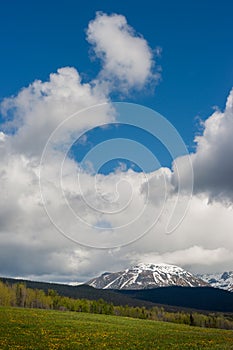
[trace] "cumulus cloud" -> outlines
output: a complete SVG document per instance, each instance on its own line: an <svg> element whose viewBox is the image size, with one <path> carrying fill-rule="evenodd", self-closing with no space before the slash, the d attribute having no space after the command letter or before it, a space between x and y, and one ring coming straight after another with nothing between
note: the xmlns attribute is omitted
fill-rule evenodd
<svg viewBox="0 0 233 350"><path fill-rule="evenodd" d="M126 18L124 16L115 14L109 15L99 12L94 20L90 22L87 31L87 39L92 45L96 56L101 59L103 67L99 75L99 79L107 81L113 85L116 84L125 90L132 88L136 89L141 88L150 81L158 79L158 76L153 73L155 63L153 59L153 54L146 40L140 35L138 35L132 27L128 25Z"/></svg>
<svg viewBox="0 0 233 350"><path fill-rule="evenodd" d="M233 198L233 144L232 140L233 130L233 89L228 96L224 111L217 110L208 118L203 123L203 131L201 135L196 136L195 141L197 146L195 153L191 154L191 157L194 174L194 193L199 194L205 193L209 200L209 202L214 201L219 201L232 206ZM187 168L183 166L185 157L182 157L175 160L175 163L179 164L180 173L179 176L184 184L188 179L189 174L186 172ZM179 174L174 174L174 181L175 181Z"/></svg>
<svg viewBox="0 0 233 350"><path fill-rule="evenodd" d="M30 156L35 155L40 155L48 140L52 132L63 122L68 119L71 122L65 124L62 129L63 134L71 133L72 129L83 131L88 128L95 127L97 121L97 125L106 123L114 119L107 111L96 119L90 111L77 115L82 110L108 101L108 98L101 89L98 89L90 83L82 83L80 75L75 68L69 67L58 69L57 73L50 74L49 80L45 82L37 80L28 87L22 89L17 96L8 98L3 101L1 107L1 112L6 121L2 128L11 134L9 141L14 151L21 152ZM73 114L77 114L75 118L69 119Z"/></svg>
<svg viewBox="0 0 233 350"><path fill-rule="evenodd" d="M223 112L216 110L204 123L204 131L202 135L196 137L197 147L196 153L193 156L193 163L195 174L195 192L206 192L209 196L210 200L223 200L233 203L233 144L232 140L233 130L233 89L228 97L225 109Z"/></svg>

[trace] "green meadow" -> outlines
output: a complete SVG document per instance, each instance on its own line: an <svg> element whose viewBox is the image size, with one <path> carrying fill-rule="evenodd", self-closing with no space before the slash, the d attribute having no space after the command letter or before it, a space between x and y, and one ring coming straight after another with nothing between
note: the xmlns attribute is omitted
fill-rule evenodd
<svg viewBox="0 0 233 350"><path fill-rule="evenodd" d="M193 327L185 325L113 316L81 313L34 309L12 308L6 308L2 307L0 310L0 349L30 349L34 350L57 349L116 349L120 350L129 349L210 349L233 349L233 331L205 328Z"/></svg>

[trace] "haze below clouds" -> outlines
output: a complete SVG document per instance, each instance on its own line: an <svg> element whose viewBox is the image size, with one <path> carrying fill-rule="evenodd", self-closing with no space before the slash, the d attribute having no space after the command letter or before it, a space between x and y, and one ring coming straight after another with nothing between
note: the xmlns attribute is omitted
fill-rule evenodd
<svg viewBox="0 0 233 350"><path fill-rule="evenodd" d="M233 89L229 94L224 111L217 110L204 122L202 134L195 137L196 148L194 153L174 159L172 169L164 168L145 174L119 168L116 172L107 175L95 174L85 171L71 158L64 159L64 148L90 128L118 121L110 93L118 91L122 98L135 91L154 88L160 79L153 52L146 40L133 29L122 15L97 13L96 18L90 22L87 31L87 40L92 46L92 53L101 63L101 69L95 80L83 83L80 72L72 67L64 67L51 74L48 81L34 81L30 86L22 88L18 95L7 98L1 103L1 112L6 121L1 124L0 143L0 180L1 190L0 213L0 257L1 275L56 281L87 280L105 271L117 271L139 262L163 262L175 264L195 272L214 272L232 269L233 253L232 229L233 225L232 205L233 201ZM166 233L167 224L178 199L178 204L176 212L177 218L184 216L183 221L171 235ZM186 165L190 159L194 176L193 193L188 212L184 215L184 208L189 200L190 169ZM145 232L151 220L156 223L153 228L139 239L135 239ZM90 108L95 105L101 106L101 114ZM46 145L46 161L41 163L41 157ZM48 145L47 142L56 129L55 137ZM106 247L106 249L89 248L84 245L95 247ZM81 186L77 187L77 173ZM181 183L182 191L177 193ZM52 215L52 223L47 213ZM43 189L41 198L40 183ZM149 185L149 198L146 192ZM61 182L61 163L63 177ZM58 228L66 235L61 235Z"/></svg>

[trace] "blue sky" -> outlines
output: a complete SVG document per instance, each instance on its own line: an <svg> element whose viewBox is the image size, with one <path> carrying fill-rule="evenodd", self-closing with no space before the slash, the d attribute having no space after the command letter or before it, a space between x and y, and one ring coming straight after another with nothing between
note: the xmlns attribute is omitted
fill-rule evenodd
<svg viewBox="0 0 233 350"><path fill-rule="evenodd" d="M160 82L156 88L155 93L147 89L127 96L126 101L138 103L153 108L167 118L178 130L191 152L194 136L200 129L198 118L205 119L212 113L212 106L223 108L232 85L233 75L232 17L233 5L231 0L215 1L175 1L171 0L159 1L110 1L88 1L87 5L80 1L58 1L55 6L54 1L33 1L5 2L1 6L0 20L1 42L1 61L0 70L1 82L0 99L15 94L23 87L28 85L36 79L47 80L50 73L63 66L72 66L78 69L84 80L88 81L95 77L100 68L99 60L90 60L90 47L86 40L85 30L89 21L95 17L96 11L102 11L108 14L115 13L124 15L129 23L137 32L142 34L152 49L158 47L162 49L161 57L155 60L162 69ZM170 157L163 157L162 165L169 165ZM116 95L113 100L118 100L120 96Z"/></svg>

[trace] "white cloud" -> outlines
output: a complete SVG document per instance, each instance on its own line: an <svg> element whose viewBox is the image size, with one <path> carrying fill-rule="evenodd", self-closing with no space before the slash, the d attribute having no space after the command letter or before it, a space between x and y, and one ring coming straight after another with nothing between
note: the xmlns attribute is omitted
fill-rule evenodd
<svg viewBox="0 0 233 350"><path fill-rule="evenodd" d="M203 135L196 137L197 149L193 157L193 163L195 174L195 190L198 192L206 192L209 196L210 200L215 199L228 201L232 203L233 199L233 144L232 140L233 130L233 89L229 94L224 112L216 111L204 123L204 130Z"/></svg>
<svg viewBox="0 0 233 350"><path fill-rule="evenodd" d="M223 112L216 110L203 124L204 129L202 135L196 136L195 140L197 144L196 152L191 155L194 173L194 193L205 193L211 203L212 200L221 201L231 206L233 202L233 144L232 140L233 130L233 89L228 97L225 109ZM179 158L175 161L180 165L181 172L179 175L182 179L183 184L187 181L189 175L186 172L186 167L182 167L182 163L184 162L184 158Z"/></svg>
<svg viewBox="0 0 233 350"><path fill-rule="evenodd" d="M126 90L130 88L139 89L143 87L146 83L159 78L153 73L154 63L152 51L148 45L147 41L140 35L136 34L133 28L129 26L124 16L115 14L109 15L102 13L97 13L96 18L88 24L87 39L92 45L96 56L101 59L103 66L98 79L110 82L112 84L122 88Z"/></svg>

